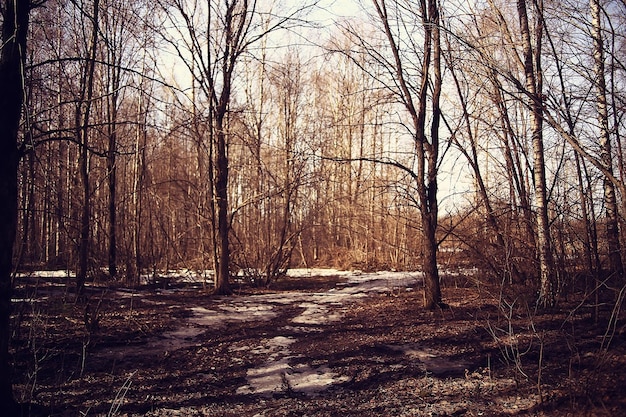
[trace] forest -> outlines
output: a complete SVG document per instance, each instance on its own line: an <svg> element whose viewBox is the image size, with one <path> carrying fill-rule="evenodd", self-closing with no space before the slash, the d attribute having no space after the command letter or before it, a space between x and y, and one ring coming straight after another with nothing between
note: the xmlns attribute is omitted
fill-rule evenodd
<svg viewBox="0 0 626 417"><path fill-rule="evenodd" d="M306 0L1 0L2 39L0 54L0 407L12 415L209 415L222 416L353 415L617 415L626 412L626 397L618 388L626 382L625 274L626 150L626 2L622 0ZM258 366L272 363L279 368L278 384L265 390L258 382ZM303 386L330 374L323 389Z"/></svg>

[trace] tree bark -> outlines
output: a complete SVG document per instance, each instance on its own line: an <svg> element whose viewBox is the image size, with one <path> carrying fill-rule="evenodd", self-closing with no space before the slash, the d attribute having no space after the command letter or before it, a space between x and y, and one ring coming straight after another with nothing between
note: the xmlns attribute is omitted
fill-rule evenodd
<svg viewBox="0 0 626 417"><path fill-rule="evenodd" d="M226 2L227 9L223 20L224 38L224 47L221 58L221 93L217 93L215 77L208 73L209 90L212 103L212 113L215 120L214 128L215 148L215 177L214 182L217 211L216 261L217 259L214 294L228 294L232 292L229 281L230 267L230 248L229 244L230 224L229 201L228 197L229 165L227 150L227 143L228 115L232 92L232 80L236 63L243 50L243 40L246 35L246 31L249 15L255 12L248 10L248 0Z"/></svg>
<svg viewBox="0 0 626 417"><path fill-rule="evenodd" d="M109 85L110 91L107 104L107 125L108 143L107 158L108 189L109 193L108 208L109 221L108 226L108 264L109 274L111 278L117 277L117 179L117 139L119 100L120 74L121 69L118 64L117 54L121 54L121 51L117 51L111 50L109 60L112 65L108 68L109 76Z"/></svg>
<svg viewBox="0 0 626 417"><path fill-rule="evenodd" d="M13 263L13 246L16 238L17 220L17 205L18 197L17 178L20 153L18 146L18 132L23 102L24 67L30 7L30 0L7 0L2 3L2 47L0 55L0 227L0 409L9 416L15 414L17 405L12 392L12 371L10 363L9 350L11 333L10 324Z"/></svg>
<svg viewBox="0 0 626 417"><path fill-rule="evenodd" d="M605 76L604 53L604 46L601 21L601 8L599 0L591 0L590 5L592 21L593 52L595 79L597 115L599 126L600 159L606 170L613 174L613 154L609 131L609 120L607 98L606 93L607 89ZM606 232L610 272L620 275L623 273L619 235L619 216L615 185L605 176L603 188L606 218Z"/></svg>
<svg viewBox="0 0 626 417"><path fill-rule="evenodd" d="M393 72L397 82L404 105L412 120L417 166L417 172L412 173L416 186L423 237L422 242L422 267L424 275L424 308L433 309L442 304L437 261L438 246L436 236L438 220L437 182L439 134L438 132L441 115L439 100L442 84L439 21L439 12L436 0L432 0L421 2L422 25L424 29L423 56L421 67L421 78L415 99L406 79L400 50L390 26L390 18L384 1L374 0L374 4L384 29L394 61ZM427 135L426 123L429 81L432 68L433 72L432 117L429 142Z"/></svg>
<svg viewBox="0 0 626 417"><path fill-rule="evenodd" d="M117 275L117 236L116 232L117 218L116 191L117 185L116 151L117 135L113 126L113 129L109 136L109 149L107 159L109 198L108 204L109 220L109 236L108 259L109 276L114 279Z"/></svg>
<svg viewBox="0 0 626 417"><path fill-rule="evenodd" d="M232 2L228 7L224 22L225 40L225 48L223 54L221 67L222 85L221 94L217 94L214 79L210 78L210 88L212 101L213 113L215 120L215 147L216 155L214 187L217 210L217 238L216 245L217 259L214 294L226 295L231 293L229 280L230 270L230 256L229 235L230 231L228 189L229 165L226 140L227 117L231 96L231 83L236 59L237 43L236 34L238 28L233 28L236 2ZM247 13L247 3L244 2L243 13ZM241 22L246 21L243 17Z"/></svg>
<svg viewBox="0 0 626 417"><path fill-rule="evenodd" d="M547 205L547 193L544 152L543 137L543 112L542 83L541 56L542 16L538 17L538 26L535 32L536 36L535 54L533 54L527 9L526 0L518 0L517 5L523 49L523 63L526 81L526 87L528 95L528 104L530 108L533 152L533 168L535 192L537 237L537 246L540 277L538 305L549 308L555 304L555 289L554 276L555 272L550 235ZM539 8L538 13L542 13L541 1L538 1Z"/></svg>
<svg viewBox="0 0 626 417"><path fill-rule="evenodd" d="M431 52L433 56L432 63L433 70L432 93L432 107L430 135L430 142L427 148L427 163L428 161L426 192L425 198L427 205L422 208L422 218L426 217L423 227L425 235L425 246L424 250L425 258L425 308L432 309L442 305L439 273L437 258L438 244L436 234L438 223L438 201L437 197L438 185L439 141L439 129L441 117L440 99L442 87L441 58L440 20L437 0L428 0L428 6L427 19L424 23L424 27L427 32L426 38L432 36L432 52L425 50L425 55ZM428 74L428 68L424 67L424 75ZM425 96L421 99L425 100Z"/></svg>
<svg viewBox="0 0 626 417"><path fill-rule="evenodd" d="M80 227L78 268L76 276L77 294L81 294L86 281L88 270L91 239L90 226L91 198L91 189L89 179L89 124L92 105L95 65L97 49L98 29L99 0L93 1L92 31L87 60L81 82L81 96L77 105L75 118L77 139L80 145L79 168L80 176L83 188Z"/></svg>
<svg viewBox="0 0 626 417"><path fill-rule="evenodd" d="M229 236L230 228L229 221L228 188L228 159L226 151L226 143L225 134L223 130L223 123L218 115L216 142L216 167L215 192L217 207L217 219L218 223L217 228L218 261L214 293L224 295L231 293L229 281L229 267L230 259Z"/></svg>

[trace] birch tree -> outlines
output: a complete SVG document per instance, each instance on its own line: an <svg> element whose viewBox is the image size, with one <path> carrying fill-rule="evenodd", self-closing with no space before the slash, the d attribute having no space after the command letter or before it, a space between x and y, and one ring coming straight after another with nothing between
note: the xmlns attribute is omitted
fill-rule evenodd
<svg viewBox="0 0 626 417"><path fill-rule="evenodd" d="M605 75L605 65L603 31L601 20L602 11L599 0L590 0L591 24L593 44L593 52L596 98L596 102L600 151L600 160L609 174L613 176L613 153L610 135L608 106L607 99L607 85ZM605 176L603 188L606 218L606 232L609 255L610 271L622 275L623 269L620 247L619 230L619 217L616 190L616 186Z"/></svg>
<svg viewBox="0 0 626 417"><path fill-rule="evenodd" d="M555 271L552 250L548 214L548 209L546 175L543 138L543 117L544 97L542 92L543 78L541 63L543 28L543 0L538 0L535 4L537 17L534 31L534 49L532 41L526 1L518 0L517 6L523 53L523 65L528 105L530 109L531 129L533 152L533 169L535 193L537 236L537 244L540 272L539 304L543 306L553 306L555 302Z"/></svg>

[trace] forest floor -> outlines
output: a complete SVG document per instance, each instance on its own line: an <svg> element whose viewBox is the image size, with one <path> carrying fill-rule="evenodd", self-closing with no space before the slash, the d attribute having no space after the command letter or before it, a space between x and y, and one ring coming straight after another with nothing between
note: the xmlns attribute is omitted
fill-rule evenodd
<svg viewBox="0 0 626 417"><path fill-rule="evenodd" d="M592 311L573 296L551 312L537 312L527 307L520 288L502 292L499 286L481 285L458 276L445 278L442 296L448 307L432 311L423 310L420 275L407 273L341 274L311 274L282 278L269 289L238 284L232 297L214 297L199 285L166 283L132 290L92 285L87 288L87 298L77 302L65 279L18 278L16 291L13 341L18 399L45 406L48 414L55 416L408 416L626 416L626 343L622 317L612 310L614 302L604 304L597 325L592 318Z"/></svg>

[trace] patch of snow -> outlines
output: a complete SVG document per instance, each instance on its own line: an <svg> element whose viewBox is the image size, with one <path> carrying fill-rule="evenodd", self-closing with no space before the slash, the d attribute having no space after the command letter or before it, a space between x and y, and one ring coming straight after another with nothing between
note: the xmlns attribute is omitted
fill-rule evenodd
<svg viewBox="0 0 626 417"><path fill-rule="evenodd" d="M316 369L304 364L294 366L286 372L285 378L289 388L293 391L300 392L312 396L321 392L336 384L346 382L350 380L349 376L342 376L335 373L326 365L321 366Z"/></svg>
<svg viewBox="0 0 626 417"><path fill-rule="evenodd" d="M350 277L346 283L345 291L380 292L384 292L399 288L403 288L411 286L416 283L421 282L423 275L421 272L398 272L384 271L380 272L357 275Z"/></svg>
<svg viewBox="0 0 626 417"><path fill-rule="evenodd" d="M412 359L416 360L422 363L427 372L436 375L462 374L472 367L472 364L466 361L456 359L452 359L443 353L426 348L426 349L417 347L413 345L387 345L387 347L395 351L400 352Z"/></svg>
<svg viewBox="0 0 626 417"><path fill-rule="evenodd" d="M305 364L290 365L289 360L295 358L290 353L289 346L295 342L295 338L278 336L264 342L250 352L256 354L268 354L268 360L259 367L247 370L247 384L238 388L236 392L242 395L253 394L267 397L279 393L294 391L310 395L314 395L328 388L333 385L347 381L350 377L337 375L328 366L324 365L317 368L313 368Z"/></svg>
<svg viewBox="0 0 626 417"><path fill-rule="evenodd" d="M195 324L203 326L214 326L224 324L226 319L226 315L221 315L218 311L212 310L207 309L203 307L194 307L190 309L194 315L194 316L189 319L189 321Z"/></svg>
<svg viewBox="0 0 626 417"><path fill-rule="evenodd" d="M240 387L236 391L237 394L245 395L254 394L264 396L270 396L275 393L285 392L287 388L284 377L289 367L286 357L276 361L269 361L257 368L248 370L247 374L248 384Z"/></svg>
<svg viewBox="0 0 626 417"><path fill-rule="evenodd" d="M140 284L145 285L153 283L159 279L166 279L172 282L179 283L197 284L202 283L212 283L214 274L213 270L196 270L183 268L178 270L158 271L155 273L141 274L140 279Z"/></svg>
<svg viewBox="0 0 626 417"><path fill-rule="evenodd" d="M362 298L373 292L389 292L401 288L414 285L421 280L421 273L392 272L370 273L366 274L350 272L342 272L350 277L343 287L317 293L297 292L255 295L246 297L235 298L212 309L197 307L191 309L194 315L189 321L202 326L220 326L230 322L243 322L259 320L267 321L278 316L274 309L274 305L297 305L304 310L292 320L293 324L318 326L340 320L345 310L345 304L357 298ZM296 274L311 273L319 273L336 274L342 271L329 270L293 270Z"/></svg>
<svg viewBox="0 0 626 417"><path fill-rule="evenodd" d="M302 277L321 276L325 277L334 276L349 276L359 273L354 271L343 271L335 269L319 268L295 268L287 270L287 276L292 277Z"/></svg>
<svg viewBox="0 0 626 417"><path fill-rule="evenodd" d="M305 309L302 313L293 319L292 322L297 324L316 325L324 324L330 322L335 322L340 320L342 315L340 311L336 311L330 312L328 306L322 304L318 301L317 303L306 302L298 305Z"/></svg>
<svg viewBox="0 0 626 417"><path fill-rule="evenodd" d="M71 271L65 270L52 270L50 271L43 271L21 272L16 274L16 277L21 278L29 277L38 278L71 278L75 277L75 273Z"/></svg>
<svg viewBox="0 0 626 417"><path fill-rule="evenodd" d="M194 315L188 320L197 325L210 327L223 325L228 323L239 322L244 322L257 320L266 321L276 317L277 313L273 309L272 305L260 303L241 303L236 300L226 305L219 305L217 309L213 310L202 307L194 307L190 309Z"/></svg>
<svg viewBox="0 0 626 417"><path fill-rule="evenodd" d="M322 332L323 328L319 326L313 326L309 325L305 326L294 326L288 325L281 328L290 333L299 333L297 334L315 333Z"/></svg>
<svg viewBox="0 0 626 417"><path fill-rule="evenodd" d="M255 394L265 396L270 396L275 393L280 392L284 392L287 388L284 380L286 373L290 368L288 363L289 355L289 346L295 342L294 338L282 336L278 336L271 339L263 340L261 344L253 349L250 353L259 354L269 354L268 360L262 365L247 371L248 384L238 388L236 392L239 394Z"/></svg>
<svg viewBox="0 0 626 417"><path fill-rule="evenodd" d="M42 302L48 299L47 295L42 297L36 298L11 298L11 303L23 303L32 304Z"/></svg>
<svg viewBox="0 0 626 417"><path fill-rule="evenodd" d="M268 345L271 348L286 349L292 344L296 341L293 337L278 336L269 340Z"/></svg>
<svg viewBox="0 0 626 417"><path fill-rule="evenodd" d="M240 317L242 321L254 320L259 319L265 320L276 317L276 315L271 305L256 304L250 303L251 304L246 303L243 305L234 304L221 306L220 309L224 311L226 315L232 315L236 317Z"/></svg>
<svg viewBox="0 0 626 417"><path fill-rule="evenodd" d="M291 320L294 324L318 326L340 320L345 310L344 305L355 298L364 297L373 292L387 292L402 288L411 287L420 282L422 273L391 272L373 273L349 272L333 270L290 270L289 275L293 277L316 275L341 275L349 277L348 281L340 288L321 293L294 292L286 294L267 294L248 297L249 307L273 304L296 304L305 310ZM314 395L336 384L348 381L349 377L336 374L326 365L315 368L305 364L290 365L289 360L294 358L288 348L296 339L279 336L249 351L253 354L267 354L269 359L259 367L247 370L248 384L237 389L237 394L252 394L266 396L285 392L289 390L303 393L307 395ZM298 333L305 333L309 331L319 331L319 327L305 327L285 326L283 330ZM407 356L421 353L405 347L399 347Z"/></svg>

